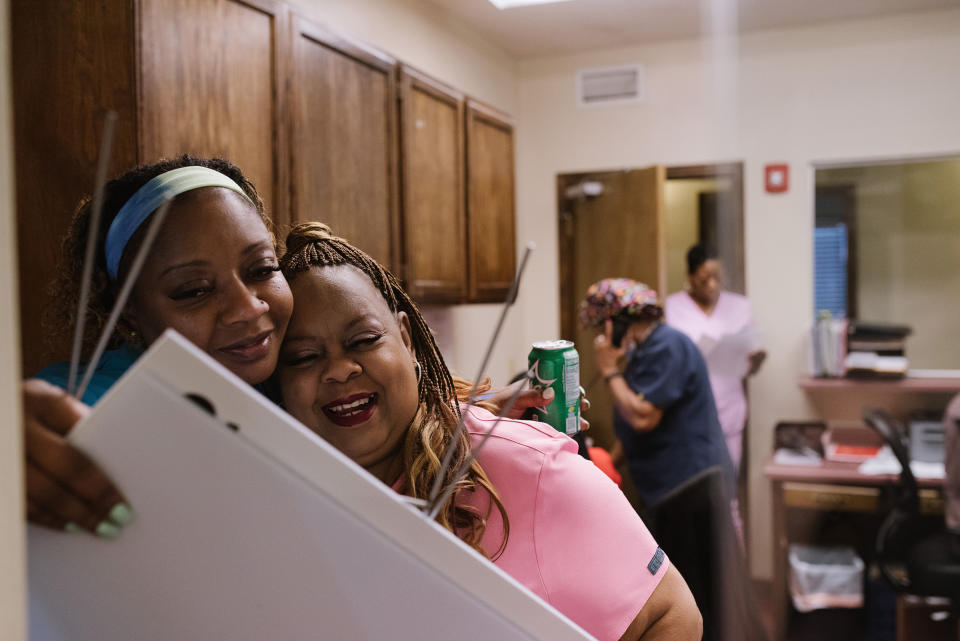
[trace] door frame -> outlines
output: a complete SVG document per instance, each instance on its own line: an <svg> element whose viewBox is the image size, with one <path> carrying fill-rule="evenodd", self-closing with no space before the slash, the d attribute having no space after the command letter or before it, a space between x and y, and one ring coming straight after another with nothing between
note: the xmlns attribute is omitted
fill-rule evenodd
<svg viewBox="0 0 960 641"><path fill-rule="evenodd" d="M735 261L743 280L743 295L747 295L746 263L745 259L746 247L744 207L744 195L743 162L726 162L724 163L668 167L666 173L667 180L676 179L708 179L725 178L731 181L731 211L739 226L741 239L738 252L733 256L724 256L724 262L728 264L731 260ZM738 473L738 490L739 508L742 520L742 531L745 538L750 530L749 498L750 488L749 471L750 467L749 450L750 418L748 414L742 435L741 461ZM749 394L745 383L744 389L749 409ZM749 550L744 548L745 557L749 560Z"/></svg>
<svg viewBox="0 0 960 641"><path fill-rule="evenodd" d="M732 214L738 222L741 240L738 253L731 257L724 256L723 261L729 265L731 260L743 278L743 295L747 295L745 249L746 245L745 238L744 197L743 161L739 162L726 162L722 163L666 167L666 180L689 179L729 179L731 183L730 195L732 199L730 205ZM662 291L661 295L665 297L667 293Z"/></svg>
<svg viewBox="0 0 960 641"><path fill-rule="evenodd" d="M607 169L556 174L559 294L561 338L574 339L575 307L580 293L570 291L570 284L576 282L573 261L562 259L573 254L575 245L572 235L565 232L565 227L573 224L572 208L577 198L567 196L567 189L598 174L617 170ZM671 166L665 168L664 180L687 179L729 179L731 184L731 214L738 222L742 241L739 246L739 251L734 257L725 257L725 261L734 260L743 276L743 294L747 295L745 254L746 247L744 205L744 164L741 160L721 163ZM740 510L744 535L750 531L749 498L749 416L743 431L744 443L738 489ZM660 290L661 302L668 293ZM666 274L662 273L661 280L666 283Z"/></svg>
<svg viewBox="0 0 960 641"><path fill-rule="evenodd" d="M576 293L568 291L564 284L574 282L572 261L564 261L561 257L572 255L573 245L570 235L564 233L564 226L572 224L571 207L575 199L567 196L567 188L582 182L599 173L606 173L618 170L612 169L598 169L596 170L557 174L556 183L558 239L558 254L561 258L558 268L558 277L561 337L569 338L573 336L572 320L575 316L569 311L576 306L578 298ZM722 163L674 166L665 167L666 180L683 179L705 179L726 178L731 181L732 213L738 219L743 240L739 254L732 258L737 261L740 273L744 274L744 295L747 290L746 286L744 196L743 161L735 161ZM668 292L659 292L664 298Z"/></svg>

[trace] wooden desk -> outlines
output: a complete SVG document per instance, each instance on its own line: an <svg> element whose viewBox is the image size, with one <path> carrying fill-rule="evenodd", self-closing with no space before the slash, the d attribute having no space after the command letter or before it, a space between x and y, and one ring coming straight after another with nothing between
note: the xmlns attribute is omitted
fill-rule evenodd
<svg viewBox="0 0 960 641"><path fill-rule="evenodd" d="M899 477L895 475L866 476L856 472L859 464L825 461L817 466L777 464L771 460L764 466L764 473L773 482L774 522L774 556L773 609L774 641L780 641L786 638L788 610L788 545L787 510L791 509L830 512L834 511L872 515L884 514L889 508L889 491L899 483ZM942 480L919 479L921 511L927 514L943 513Z"/></svg>

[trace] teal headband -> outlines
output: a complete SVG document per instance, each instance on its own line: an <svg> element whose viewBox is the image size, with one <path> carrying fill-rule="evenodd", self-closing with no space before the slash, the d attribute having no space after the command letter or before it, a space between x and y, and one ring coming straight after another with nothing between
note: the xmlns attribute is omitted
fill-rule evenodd
<svg viewBox="0 0 960 641"><path fill-rule="evenodd" d="M230 189L240 194L253 204L251 199L236 182L218 171L203 166L188 166L171 170L155 177L142 186L123 206L113 220L107 234L105 245L105 254L108 272L112 280L117 280L120 262L126 246L133 235L146 219L164 202L186 192L205 187L222 187Z"/></svg>

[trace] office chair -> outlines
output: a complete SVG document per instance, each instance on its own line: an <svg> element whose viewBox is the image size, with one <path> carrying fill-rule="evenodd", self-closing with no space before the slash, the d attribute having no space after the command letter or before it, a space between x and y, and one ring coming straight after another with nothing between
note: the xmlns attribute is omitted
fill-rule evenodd
<svg viewBox="0 0 960 641"><path fill-rule="evenodd" d="M700 609L704 624L703 641L727 641L734 639L745 641L767 641L767 636L760 619L739 541L731 517L727 474L722 467L715 466L701 472L672 490L644 513L644 520L667 555L686 581Z"/></svg>
<svg viewBox="0 0 960 641"><path fill-rule="evenodd" d="M877 563L886 580L898 591L921 596L942 596L960 600L960 539L947 531L944 524L932 528L920 515L917 481L910 468L907 433L900 423L881 410L868 408L863 411L863 420L882 436L893 452L901 466L900 481L896 491L894 508L884 520L877 534L875 550ZM947 469L948 479L960 471Z"/></svg>

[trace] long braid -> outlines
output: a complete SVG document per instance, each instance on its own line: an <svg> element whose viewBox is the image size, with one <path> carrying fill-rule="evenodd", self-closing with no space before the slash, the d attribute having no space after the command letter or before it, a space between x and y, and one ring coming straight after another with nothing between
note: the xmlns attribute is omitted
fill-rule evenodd
<svg viewBox="0 0 960 641"><path fill-rule="evenodd" d="M394 276L368 255L341 238L334 236L326 225L319 223L303 223L294 227L288 235L286 243L287 250L280 262L281 269L290 282L300 274L318 267L351 265L366 274L383 296L392 312L406 312L411 325L411 340L422 371L418 385L419 409L407 433L403 447L406 494L425 500L440 470L441 458L448 447L454 447L454 457L444 481L449 483L470 454L470 437L464 430L456 443L452 445L455 429L461 412L458 400L458 385L448 370L433 335L415 304ZM458 484L458 490L443 508L438 517L440 523L482 554L496 558L504 549L509 531L509 522L501 500L479 463L474 461L469 472ZM504 540L491 556L481 546L487 520L494 506L500 511L504 526ZM491 499L486 513L456 502L456 495L461 491L473 492L482 487Z"/></svg>

